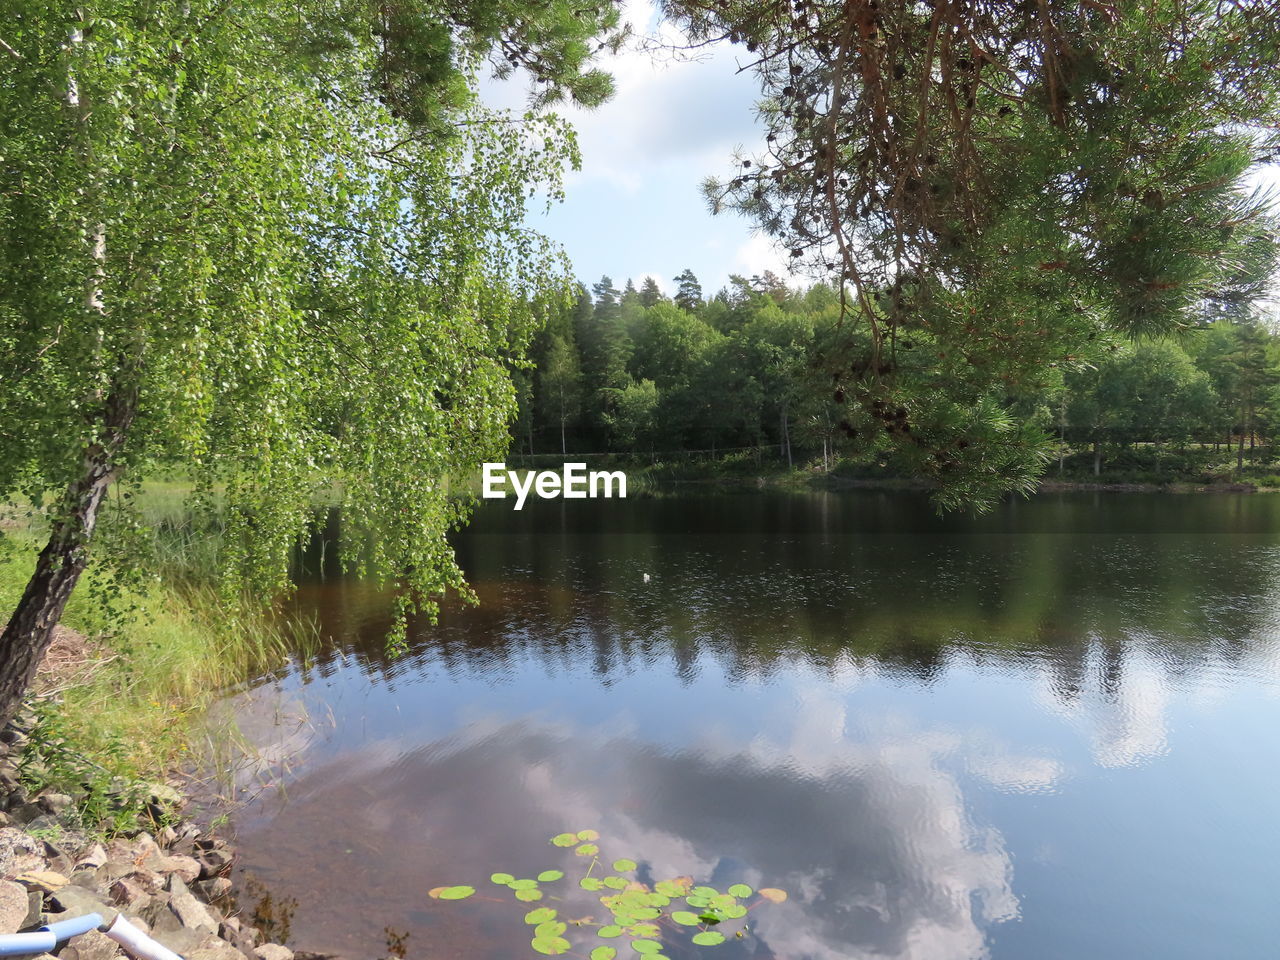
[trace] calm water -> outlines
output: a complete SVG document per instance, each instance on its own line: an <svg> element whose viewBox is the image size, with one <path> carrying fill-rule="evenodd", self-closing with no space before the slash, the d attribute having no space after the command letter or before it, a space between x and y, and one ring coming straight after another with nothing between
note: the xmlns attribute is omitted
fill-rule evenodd
<svg viewBox="0 0 1280 960"><path fill-rule="evenodd" d="M381 654L390 601L361 583L334 579L308 583L300 597L334 642L311 666L291 665L232 702L250 736L290 759L260 777L269 784L235 819L243 857L238 874L299 903L291 921L293 945L358 958L385 955L385 928L407 934L410 958L533 958L519 907L428 900L433 885L485 881L495 869L523 875L576 861L545 841L563 829L600 829L606 854L636 858L646 876L785 887L791 900L752 912L754 934L727 947L666 950L674 958L1094 960L1260 958L1280 950L1280 497L1061 494L1009 505L990 517L937 519L917 496L857 493L693 496L654 500L531 503L520 515L493 503L457 541L460 559L483 602L412 630L410 655L390 662Z"/></svg>

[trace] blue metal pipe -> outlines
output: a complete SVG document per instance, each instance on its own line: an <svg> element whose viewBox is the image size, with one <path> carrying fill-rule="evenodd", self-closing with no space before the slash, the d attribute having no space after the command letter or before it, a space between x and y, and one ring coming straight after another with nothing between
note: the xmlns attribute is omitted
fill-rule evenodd
<svg viewBox="0 0 1280 960"><path fill-rule="evenodd" d="M0 956L22 956L49 952L60 942L98 928L104 924L103 917L95 912L79 917L48 924L34 932L0 935Z"/></svg>
<svg viewBox="0 0 1280 960"><path fill-rule="evenodd" d="M0 956L23 956L48 952L56 946L57 940L55 933L46 930L36 932L0 935Z"/></svg>
<svg viewBox="0 0 1280 960"><path fill-rule="evenodd" d="M91 913L80 917L48 924L41 929L54 934L58 943L71 937L81 935L102 926L105 919L97 913Z"/></svg>

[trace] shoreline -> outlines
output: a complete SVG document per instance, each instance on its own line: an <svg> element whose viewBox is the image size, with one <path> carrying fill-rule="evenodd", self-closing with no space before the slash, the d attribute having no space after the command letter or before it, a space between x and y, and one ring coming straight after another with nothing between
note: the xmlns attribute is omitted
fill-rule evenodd
<svg viewBox="0 0 1280 960"><path fill-rule="evenodd" d="M34 931L46 924L97 913L109 924L118 915L186 960L338 960L328 955L292 951L247 917L258 920L256 912L237 903L230 876L236 853L231 843L180 814L188 799L170 784L152 784L144 812L148 827L108 839L76 821L75 797L46 789L31 795L21 781L21 759L35 725L35 712L28 706L0 734L0 935ZM57 948L58 960L123 960L127 955L99 928L71 938ZM52 960L45 952L34 960Z"/></svg>

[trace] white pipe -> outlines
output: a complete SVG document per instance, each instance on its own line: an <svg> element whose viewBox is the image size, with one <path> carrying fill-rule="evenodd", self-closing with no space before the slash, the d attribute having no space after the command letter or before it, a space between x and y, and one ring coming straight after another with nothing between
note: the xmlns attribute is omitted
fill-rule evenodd
<svg viewBox="0 0 1280 960"><path fill-rule="evenodd" d="M127 921L122 914L117 914L116 918L104 932L110 938L117 942L129 953L139 960L183 960L180 956L155 940Z"/></svg>

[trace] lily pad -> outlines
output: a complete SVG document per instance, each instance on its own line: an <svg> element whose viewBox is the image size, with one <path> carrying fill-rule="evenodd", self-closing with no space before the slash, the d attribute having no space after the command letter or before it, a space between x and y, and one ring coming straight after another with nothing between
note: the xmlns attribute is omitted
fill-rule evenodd
<svg viewBox="0 0 1280 960"><path fill-rule="evenodd" d="M538 874L537 879L540 882L549 882L561 879L564 875L563 871L555 870L547 870Z"/></svg>
<svg viewBox="0 0 1280 960"><path fill-rule="evenodd" d="M602 881L597 878L592 878L588 877L579 881L579 885L582 889L590 891L598 891L603 885Z"/></svg>
<svg viewBox="0 0 1280 960"><path fill-rule="evenodd" d="M548 921L537 925L534 932L536 939L553 939L559 937L566 931L567 927L566 923L555 921Z"/></svg>
<svg viewBox="0 0 1280 960"><path fill-rule="evenodd" d="M597 935L602 938L610 939L620 937L623 932L622 927L617 925L606 925L601 927L597 931Z"/></svg>
<svg viewBox="0 0 1280 960"><path fill-rule="evenodd" d="M515 880L514 876L508 873L499 873L493 873L490 878L491 882L501 885L505 885L509 884Z"/></svg>
<svg viewBox="0 0 1280 960"><path fill-rule="evenodd" d="M670 914L672 920L677 923L688 926L695 926L699 924L698 916L694 913L689 911L675 911Z"/></svg>
<svg viewBox="0 0 1280 960"><path fill-rule="evenodd" d="M591 843L584 843L577 848L575 852L577 856L595 856L599 851L598 845Z"/></svg>
<svg viewBox="0 0 1280 960"><path fill-rule="evenodd" d="M540 953L547 955L561 955L567 953L571 946L568 940L561 937L555 937L553 938L536 938L531 941L533 948Z"/></svg>
<svg viewBox="0 0 1280 960"><path fill-rule="evenodd" d="M746 898L752 896L753 890L749 885L738 883L729 887L727 892L737 898Z"/></svg>
<svg viewBox="0 0 1280 960"><path fill-rule="evenodd" d="M516 898L525 902L534 902L543 898L543 892L537 889L520 889L515 891Z"/></svg>
<svg viewBox="0 0 1280 960"><path fill-rule="evenodd" d="M560 847L567 847L574 846L578 841L577 835L573 833L562 833L552 838L551 843Z"/></svg>
<svg viewBox="0 0 1280 960"><path fill-rule="evenodd" d="M617 955L617 950L613 947L601 945L593 949L590 954L590 960L613 960Z"/></svg>
<svg viewBox="0 0 1280 960"><path fill-rule="evenodd" d="M472 896L476 892L473 887L464 885L457 886L437 887L428 891L428 896L436 899L447 900L460 900Z"/></svg>
<svg viewBox="0 0 1280 960"><path fill-rule="evenodd" d="M600 839L600 834L596 831L591 829L579 831L577 834L577 839L585 841L594 841Z"/></svg>
<svg viewBox="0 0 1280 960"><path fill-rule="evenodd" d="M706 931L695 935L691 938L693 943L702 946L706 946L717 945L725 942L725 937L717 931Z"/></svg>
<svg viewBox="0 0 1280 960"><path fill-rule="evenodd" d="M775 888L762 888L757 891L761 897L774 903L781 903L787 900L788 894L783 890Z"/></svg>
<svg viewBox="0 0 1280 960"><path fill-rule="evenodd" d="M634 871L637 867L637 863L631 859L624 858L614 861L613 869L620 872Z"/></svg>
<svg viewBox="0 0 1280 960"><path fill-rule="evenodd" d="M631 946L634 951L641 954L655 954L660 952L662 948L661 942L655 940L641 939L631 941Z"/></svg>
<svg viewBox="0 0 1280 960"><path fill-rule="evenodd" d="M527 924L535 925L547 922L555 919L557 915L557 910L547 907L543 907L534 909L525 915L524 922Z"/></svg>

